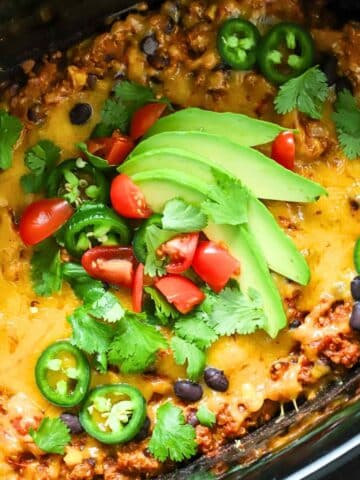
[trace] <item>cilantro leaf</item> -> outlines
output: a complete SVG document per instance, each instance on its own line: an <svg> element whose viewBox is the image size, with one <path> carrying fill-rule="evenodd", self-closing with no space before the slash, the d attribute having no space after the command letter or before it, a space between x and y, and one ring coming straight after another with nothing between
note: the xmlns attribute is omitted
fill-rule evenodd
<svg viewBox="0 0 360 480"><path fill-rule="evenodd" d="M121 81L115 86L114 91L115 97L120 98L124 103L129 104L136 105L135 109L139 108L138 107L150 102L156 101L153 91L148 87L129 81Z"/></svg>
<svg viewBox="0 0 360 480"><path fill-rule="evenodd" d="M152 277L164 275L166 271L165 268L165 259L159 258L157 255L157 251L159 247L173 237L176 236L176 232L173 231L163 230L155 225L151 225L146 229L145 238L146 247L147 249L147 253L144 270L146 274L150 275Z"/></svg>
<svg viewBox="0 0 360 480"><path fill-rule="evenodd" d="M213 343L217 340L218 336L215 331L211 328L201 316L195 312L194 314L184 318L179 319L175 324L174 328L177 335L188 342L195 344L198 348L203 349L207 348Z"/></svg>
<svg viewBox="0 0 360 480"><path fill-rule="evenodd" d="M44 417L36 431L31 427L29 433L38 447L45 452L49 453L64 454L65 447L71 440L70 431L66 424L59 418L52 418Z"/></svg>
<svg viewBox="0 0 360 480"><path fill-rule="evenodd" d="M0 169L4 170L9 168L12 164L12 158L13 148L20 136L22 129L22 125L19 119L15 116L11 115L4 110L0 109Z"/></svg>
<svg viewBox="0 0 360 480"><path fill-rule="evenodd" d="M164 325L168 325L169 321L175 319L179 317L179 313L165 298L159 291L152 287L145 287L145 291L150 297L154 304L155 310L155 314L156 318Z"/></svg>
<svg viewBox="0 0 360 480"><path fill-rule="evenodd" d="M335 124L338 137L340 144L346 156L350 159L354 159L360 156L360 109L357 104L355 97L354 98L349 90L345 89L339 93L335 106L335 112L333 113L333 117Z"/></svg>
<svg viewBox="0 0 360 480"><path fill-rule="evenodd" d="M62 267L59 248L55 240L51 238L49 238L35 246L34 249L31 260L31 276L32 286L35 293L40 296L49 296L61 289L62 285Z"/></svg>
<svg viewBox="0 0 360 480"><path fill-rule="evenodd" d="M176 336L173 336L170 344L173 351L176 364L181 365L187 363L187 367L186 371L188 376L191 380L197 380L204 370L206 358L205 357L205 353L194 345Z"/></svg>
<svg viewBox="0 0 360 480"><path fill-rule="evenodd" d="M171 230L183 233L201 231L207 224L207 217L199 208L190 204L179 198L175 198L167 202L164 208L162 220L162 227L167 230Z"/></svg>
<svg viewBox="0 0 360 480"><path fill-rule="evenodd" d="M69 282L78 298L83 301L87 314L99 319L105 320L109 322L115 322L119 320L123 317L125 312L118 299L113 293L105 290L102 282L91 278L81 266L73 263L66 263L63 268L63 273L65 277Z"/></svg>
<svg viewBox="0 0 360 480"><path fill-rule="evenodd" d="M248 217L247 213L248 199L248 190L236 179L228 176L214 169L213 174L218 185L210 187L207 200L204 201L201 206L203 212L217 224L239 225L247 223Z"/></svg>
<svg viewBox="0 0 360 480"><path fill-rule="evenodd" d="M167 342L163 336L154 326L143 323L147 315L139 314L127 313L118 326L116 335L111 344L108 356L109 362L118 366L123 373L135 373L142 372L155 362L158 350L167 348Z"/></svg>
<svg viewBox="0 0 360 480"><path fill-rule="evenodd" d="M248 295L244 295L241 291L237 289L225 288L218 296L217 300L209 317L209 323L218 335L231 335L236 333L244 335L252 333L259 328L264 328L266 324L266 318L264 312L261 298L257 291L253 289L249 289Z"/></svg>
<svg viewBox="0 0 360 480"><path fill-rule="evenodd" d="M86 306L79 306L67 319L72 327L72 335L70 339L71 343L89 354L107 352L110 346L114 333L114 329L111 325L100 322L89 315Z"/></svg>
<svg viewBox="0 0 360 480"><path fill-rule="evenodd" d="M200 424L206 426L210 428L214 426L216 422L216 415L211 411L204 405L201 405L196 414L197 419L199 420Z"/></svg>
<svg viewBox="0 0 360 480"><path fill-rule="evenodd" d="M314 119L320 119L321 117L324 103L329 94L329 89L325 75L318 66L314 66L306 71L301 75L288 81L282 85L275 99L275 111L280 114L285 114L295 109L297 109Z"/></svg>
<svg viewBox="0 0 360 480"><path fill-rule="evenodd" d="M121 100L121 99L115 97L105 101L101 114L101 125L103 125L111 131L110 136L113 130L119 129L123 132L126 132L131 118L131 112Z"/></svg>
<svg viewBox="0 0 360 480"><path fill-rule="evenodd" d="M163 462L168 458L176 462L191 458L195 454L197 450L196 436L194 427L185 423L184 415L181 409L170 402L166 402L158 408L156 415L156 423L149 444L149 449L156 459Z"/></svg>
<svg viewBox="0 0 360 480"><path fill-rule="evenodd" d="M60 157L60 148L51 141L47 140L42 140L26 151L24 163L27 166L31 173L22 176L20 180L23 190L27 193L38 193L44 189L49 172L54 168Z"/></svg>

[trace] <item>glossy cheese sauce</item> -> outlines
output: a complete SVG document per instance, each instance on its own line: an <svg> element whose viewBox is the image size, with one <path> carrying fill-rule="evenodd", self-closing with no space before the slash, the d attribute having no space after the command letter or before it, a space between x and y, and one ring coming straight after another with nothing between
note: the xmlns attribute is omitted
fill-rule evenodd
<svg viewBox="0 0 360 480"><path fill-rule="evenodd" d="M65 283L60 294L47 298L39 298L32 291L29 274L29 259L32 251L23 246L15 230L10 211L18 215L33 199L33 195L25 195L20 188L19 179L25 172L23 160L25 150L40 139L49 139L61 147L63 160L77 154L74 144L87 138L98 120L100 108L109 91L109 82L99 81L95 90L78 94L52 108L46 125L25 133L15 151L13 168L0 174L0 337L0 389L9 395L23 393L28 402L50 417L60 411L46 402L37 389L34 378L34 364L41 353L51 342L69 337L72 331L65 318L79 304L72 291ZM354 274L352 255L354 243L360 232L358 212L350 212L348 197L360 196L360 162L348 162L339 154L300 168L304 174L321 183L328 189L329 195L310 205L293 205L269 201L268 206L279 221L285 216L296 228L286 229L309 262L312 277L309 285L301 290L299 304L301 309L311 311L323 296L349 299L349 282ZM296 399L303 389L298 379L299 364L291 364L280 380L272 380L270 370L274 363L288 357L295 347L298 340L291 330L283 330L275 340L260 331L252 335L221 338L209 349L207 364L223 369L231 384L226 393L215 392L205 387L202 402L216 413L225 405L230 409L232 417L240 424L251 413L260 410L266 400L285 402ZM164 352L157 361L156 375L139 375L125 376L110 372L105 375L93 374L93 384L125 381L139 387L148 401L156 395L173 399L173 381L186 376L183 368L175 365L169 352ZM89 102L96 111L86 126L70 125L68 114L72 106L79 101ZM277 277L279 286L284 296L295 287ZM120 300L129 308L130 300L127 292L119 292ZM153 419L157 401L150 401L149 414ZM230 109L231 93L223 102L222 110ZM330 370L324 367L316 373L320 377Z"/></svg>

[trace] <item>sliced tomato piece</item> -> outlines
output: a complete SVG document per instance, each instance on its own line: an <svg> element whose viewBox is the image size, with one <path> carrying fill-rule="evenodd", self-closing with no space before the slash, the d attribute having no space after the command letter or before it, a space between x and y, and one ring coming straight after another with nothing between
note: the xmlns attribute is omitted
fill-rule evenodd
<svg viewBox="0 0 360 480"><path fill-rule="evenodd" d="M177 310L184 314L186 314L191 311L194 307L202 302L205 298L205 296L201 289L188 279L179 275L168 275L161 278L154 283L156 287L165 297L167 301L175 306Z"/></svg>
<svg viewBox="0 0 360 480"><path fill-rule="evenodd" d="M294 170L295 154L295 143L294 134L290 131L284 131L279 134L275 139L272 145L272 152L271 157L278 163L290 170Z"/></svg>
<svg viewBox="0 0 360 480"><path fill-rule="evenodd" d="M81 261L83 267L90 276L99 280L113 284L131 288L134 277L134 270L135 258L131 247L111 246L96 246L86 251L83 255Z"/></svg>
<svg viewBox="0 0 360 480"><path fill-rule="evenodd" d="M110 196L112 205L115 211L126 218L148 218L152 213L146 202L144 195L134 182L125 174L121 174L114 178L111 185Z"/></svg>
<svg viewBox="0 0 360 480"><path fill-rule="evenodd" d="M133 285L132 294L132 303L133 311L139 314L142 310L143 289L144 285L144 265L140 263L137 268L135 274Z"/></svg>
<svg viewBox="0 0 360 480"><path fill-rule="evenodd" d="M164 103L150 103L139 109L133 114L131 122L130 131L130 137L135 140L136 140L143 136L160 117L168 106Z"/></svg>
<svg viewBox="0 0 360 480"><path fill-rule="evenodd" d="M164 244L159 248L158 253L161 256L165 256L169 258L169 262L166 267L167 273L178 274L185 272L191 265L194 256L198 241L199 233L189 233L187 234L178 235Z"/></svg>
<svg viewBox="0 0 360 480"><path fill-rule="evenodd" d="M200 241L194 255L192 266L196 273L216 292L220 291L234 274L239 272L240 266L239 262L222 247L211 241Z"/></svg>
<svg viewBox="0 0 360 480"><path fill-rule="evenodd" d="M44 240L49 237L65 224L67 220L73 215L73 209L67 201L62 198L52 198L50 199L41 199L30 204L25 210L20 220L19 229L19 233L22 240L26 245L34 245Z"/></svg>
<svg viewBox="0 0 360 480"><path fill-rule="evenodd" d="M122 135L119 131L115 130L111 137L101 137L93 139L88 140L87 145L89 152L93 154L101 157L108 161L109 165L118 165L122 163L134 147L134 142L129 136Z"/></svg>

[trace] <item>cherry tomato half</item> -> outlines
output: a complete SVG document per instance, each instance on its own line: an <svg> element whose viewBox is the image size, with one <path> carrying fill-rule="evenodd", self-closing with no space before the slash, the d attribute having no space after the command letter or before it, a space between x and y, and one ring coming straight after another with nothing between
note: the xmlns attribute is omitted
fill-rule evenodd
<svg viewBox="0 0 360 480"><path fill-rule="evenodd" d="M240 265L238 261L228 253L225 249L211 241L202 241L199 244L195 252L192 264L192 266L195 271L215 292L219 292L224 287L231 277L231 276L239 271Z"/></svg>
<svg viewBox="0 0 360 480"><path fill-rule="evenodd" d="M111 185L110 194L111 202L114 209L117 213L127 218L148 218L152 213L146 202L144 195L134 182L125 174L121 174L114 178Z"/></svg>
<svg viewBox="0 0 360 480"><path fill-rule="evenodd" d="M178 274L182 273L190 267L194 256L198 241L199 235L198 233L189 233L187 234L178 235L161 246L158 253L162 256L166 256L169 258L169 262L166 267L167 273Z"/></svg>
<svg viewBox="0 0 360 480"><path fill-rule="evenodd" d="M48 199L41 199L30 204L24 211L20 220L19 229L19 233L22 240L26 245L34 245L44 240L49 237L65 224L68 219L72 216L73 210L69 203L62 198L52 198Z"/></svg>
<svg viewBox="0 0 360 480"><path fill-rule="evenodd" d="M132 248L128 247L114 246L96 246L86 251L83 255L81 261L83 267L90 276L99 280L113 284L125 286L130 288L132 286L134 275L134 268L135 258L133 254Z"/></svg>
<svg viewBox="0 0 360 480"><path fill-rule="evenodd" d="M165 103L151 103L144 106L139 109L133 114L130 129L130 137L135 140L143 136L160 117L163 113L167 107Z"/></svg>
<svg viewBox="0 0 360 480"><path fill-rule="evenodd" d="M114 131L111 137L102 137L91 139L87 142L87 146L90 153L101 157L107 160L110 165L118 165L122 163L134 147L134 142L130 137L123 135L118 131Z"/></svg>
<svg viewBox="0 0 360 480"><path fill-rule="evenodd" d="M202 302L205 298L205 296L201 289L188 279L179 275L168 275L161 278L155 282L156 288L164 295L168 302L174 305L179 312L186 314L191 311L194 307Z"/></svg>
<svg viewBox="0 0 360 480"><path fill-rule="evenodd" d="M133 311L139 314L142 310L143 286L144 288L144 265L140 263L136 270L134 279L133 283L132 296L132 303Z"/></svg>
<svg viewBox="0 0 360 480"><path fill-rule="evenodd" d="M271 157L278 163L290 170L294 170L295 154L295 143L294 134L289 131L284 131L279 134L275 139L272 145L272 152Z"/></svg>

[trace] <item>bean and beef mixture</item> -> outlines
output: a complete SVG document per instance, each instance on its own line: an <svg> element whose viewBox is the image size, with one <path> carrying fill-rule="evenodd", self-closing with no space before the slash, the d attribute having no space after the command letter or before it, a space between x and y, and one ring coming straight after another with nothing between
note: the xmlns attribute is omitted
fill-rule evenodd
<svg viewBox="0 0 360 480"><path fill-rule="evenodd" d="M50 53L39 61L27 60L22 64L23 82L1 85L0 134L0 367L0 477L9 480L116 480L153 478L201 455L213 456L226 444L283 412L284 405L315 396L329 382L360 361L360 185L360 25L354 22L339 26L323 0L315 0L310 7L300 0L277 1L239 0L169 0L153 12L144 3L105 32L64 52Z"/></svg>

